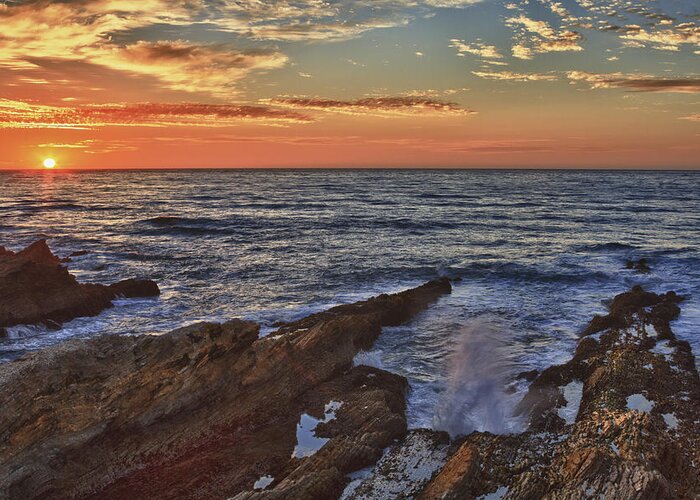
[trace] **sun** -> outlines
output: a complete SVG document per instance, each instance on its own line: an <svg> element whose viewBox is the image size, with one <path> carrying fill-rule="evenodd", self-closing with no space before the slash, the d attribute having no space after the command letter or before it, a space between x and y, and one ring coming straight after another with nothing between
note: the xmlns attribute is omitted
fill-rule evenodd
<svg viewBox="0 0 700 500"><path fill-rule="evenodd" d="M51 169L53 169L56 165L56 161L52 158L46 158L43 162L43 164L44 168Z"/></svg>

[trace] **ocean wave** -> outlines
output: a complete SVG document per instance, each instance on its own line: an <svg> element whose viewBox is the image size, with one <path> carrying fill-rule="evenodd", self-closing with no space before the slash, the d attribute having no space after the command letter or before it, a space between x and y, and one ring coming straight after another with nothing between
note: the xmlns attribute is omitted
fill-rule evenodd
<svg viewBox="0 0 700 500"><path fill-rule="evenodd" d="M453 436L465 435L474 431L489 432L498 434L518 432L524 429L523 421L512 416L517 396L506 394L505 389L513 370L499 353L509 341L509 336L505 329L489 318L477 317L464 326L461 331L456 333L458 339L449 357L449 368L445 388L435 409L433 428L446 431Z"/></svg>

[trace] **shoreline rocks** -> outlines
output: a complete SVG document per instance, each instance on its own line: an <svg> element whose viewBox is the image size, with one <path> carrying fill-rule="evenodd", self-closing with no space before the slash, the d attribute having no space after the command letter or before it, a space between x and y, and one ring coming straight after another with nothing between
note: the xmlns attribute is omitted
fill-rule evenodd
<svg viewBox="0 0 700 500"><path fill-rule="evenodd" d="M160 291L156 283L149 280L127 280L108 286L96 284L81 284L61 264L61 260L52 253L45 240L39 240L20 252L15 253L3 248L0 252L0 328L24 324L42 324L52 328L60 328L61 324L78 317L93 316L112 306L112 300L119 297L147 297L160 295Z"/></svg>
<svg viewBox="0 0 700 500"><path fill-rule="evenodd" d="M507 499L558 499L602 498L648 499L697 498L700 494L700 383L689 343L675 339L669 323L681 313L678 305L683 299L674 293L655 294L634 286L630 291L616 296L604 321L594 318L570 362L548 368L536 376L517 410L531 423L522 434L503 435L475 432L463 438L440 469L414 498L425 499L454 499L475 498L487 495ZM351 495L347 498L375 498L371 496Z"/></svg>
<svg viewBox="0 0 700 500"><path fill-rule="evenodd" d="M683 298L672 292L658 294L636 287L613 298L607 315L594 317L584 332L570 361L543 370L520 373L518 378L532 382L516 410L530 424L524 433L508 435L475 432L451 441L446 433L425 429L407 431L405 378L376 368L352 365L357 352L371 348L384 326L405 323L451 290L450 281L442 278L410 290L337 307L288 323L280 323L277 331L260 339L258 324L237 319L221 324L201 323L158 336L103 337L65 342L0 366L0 479L0 497L13 499L56 498L125 499L228 498L237 500L316 499L438 498L573 499L597 497L635 499L696 498L700 493L700 380L689 344L674 337L671 322L679 316ZM137 294L142 288L131 282L123 287Z"/></svg>
<svg viewBox="0 0 700 500"><path fill-rule="evenodd" d="M258 325L237 319L223 324L198 324L158 336L121 337L109 336L65 342L0 366L0 398L5 406L0 414L0 477L6 478L0 496L11 498L229 498L338 498L348 481L347 474L376 463L385 448L406 434L405 395L408 388L405 378L374 368L352 365L355 354L371 346L385 322L406 321L451 289L447 280L438 280L399 294L387 295L286 326L285 332L260 338ZM317 419L314 434L324 445L308 455L296 456L296 448L306 421ZM261 478L270 483L264 491L252 491Z"/></svg>

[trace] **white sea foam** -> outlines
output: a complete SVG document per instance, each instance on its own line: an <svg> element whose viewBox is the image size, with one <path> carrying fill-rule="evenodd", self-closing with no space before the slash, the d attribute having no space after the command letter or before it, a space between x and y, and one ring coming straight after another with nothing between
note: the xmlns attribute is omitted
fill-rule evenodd
<svg viewBox="0 0 700 500"><path fill-rule="evenodd" d="M375 350L373 351L361 351L357 353L353 360L353 366L368 366L380 369L384 369L381 357L381 351Z"/></svg>
<svg viewBox="0 0 700 500"><path fill-rule="evenodd" d="M274 477L267 475L263 476L261 476L255 483L253 487L254 490L265 490L273 481L274 483Z"/></svg>
<svg viewBox="0 0 700 500"><path fill-rule="evenodd" d="M509 490L508 486L501 486L494 492L477 497L477 500L501 500L505 497Z"/></svg>
<svg viewBox="0 0 700 500"><path fill-rule="evenodd" d="M678 427L678 420L674 413L664 413L666 414L662 414L663 419L667 426L670 430L676 430Z"/></svg>

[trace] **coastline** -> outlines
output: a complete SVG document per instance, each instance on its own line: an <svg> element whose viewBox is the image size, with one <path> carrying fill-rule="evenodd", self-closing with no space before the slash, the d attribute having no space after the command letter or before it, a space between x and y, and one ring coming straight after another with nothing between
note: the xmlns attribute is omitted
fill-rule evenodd
<svg viewBox="0 0 700 500"><path fill-rule="evenodd" d="M120 498L147 493L150 498L195 498L204 495L225 498L383 498L391 492L406 492L406 498L471 498L494 493L510 498L577 498L585 494L602 494L628 498L692 498L700 489L697 415L700 411L700 382L689 343L675 339L671 326L684 304L680 295L648 293L639 287L615 297L607 317L594 317L569 363L548 368L534 377L518 409L530 423L523 433L497 435L480 432L454 438L432 430L408 430L406 419L407 380L382 369L354 364L357 353L370 350L384 328L408 322L452 290L444 278L407 291L338 307L289 323L280 323L272 334L260 338L260 326L248 321L193 325L161 336L103 337L62 343L0 366L0 391L5 402L0 470L9 479L2 492L10 498ZM307 419L313 440L302 455L296 456Z"/></svg>

